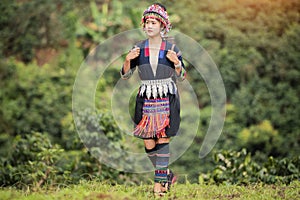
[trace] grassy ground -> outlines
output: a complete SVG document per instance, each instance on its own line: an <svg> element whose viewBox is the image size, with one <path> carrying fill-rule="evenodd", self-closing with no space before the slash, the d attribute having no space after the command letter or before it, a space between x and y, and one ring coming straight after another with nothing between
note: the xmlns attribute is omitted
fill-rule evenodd
<svg viewBox="0 0 300 200"><path fill-rule="evenodd" d="M53 199L57 200L64 199L85 200L108 199L124 200L139 199L143 200L148 199L181 199L186 200L195 199L199 200L220 199L244 199L258 200L288 199L286 200L300 199L300 181L296 181L287 186L281 185L282 186L268 185L236 186L197 185L199 184L175 184L173 187L171 192L162 197L155 197L151 192L153 187L149 185L132 186L120 185L112 186L108 184L92 182L88 183L83 183L79 185L62 188L57 188L50 190L42 190L38 192L28 192L5 188L0 189L0 200L7 200L23 199L28 200L44 200Z"/></svg>

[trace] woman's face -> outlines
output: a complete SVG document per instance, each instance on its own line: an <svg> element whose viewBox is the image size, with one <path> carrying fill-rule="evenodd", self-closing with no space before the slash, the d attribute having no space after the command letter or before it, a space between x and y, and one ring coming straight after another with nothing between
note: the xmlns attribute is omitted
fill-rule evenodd
<svg viewBox="0 0 300 200"><path fill-rule="evenodd" d="M149 19L146 20L145 25L145 29L146 33L148 36L149 37L155 37L160 36L161 26L160 20L159 22L158 20L149 18Z"/></svg>

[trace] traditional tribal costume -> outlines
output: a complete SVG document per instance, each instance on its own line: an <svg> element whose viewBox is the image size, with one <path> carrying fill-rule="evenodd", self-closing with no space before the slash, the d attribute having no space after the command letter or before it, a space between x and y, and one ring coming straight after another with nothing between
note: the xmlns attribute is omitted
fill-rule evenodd
<svg viewBox="0 0 300 200"><path fill-rule="evenodd" d="M121 68L121 77L124 79L129 79L138 66L138 73L141 80L141 84L136 99L136 103L134 119L135 125L134 136L144 139L153 139L176 136L180 123L180 106L179 97L176 84L177 80L184 80L186 73L181 54L177 46L171 43L166 40L162 40L158 56L158 62L156 67L150 64L150 59L149 40L147 39L135 45L140 48L140 55L136 58L130 61L130 69L126 74ZM155 169L155 182L159 182L163 184L167 183L168 167L170 154L169 151L169 146L168 142L163 144L158 144L152 149L145 149L145 150ZM159 20L164 26L163 34L169 32L171 27L167 13L163 8L158 5L154 4L144 11L142 19L142 24L144 24L148 18L153 18ZM181 72L178 76L175 69L174 63L167 59L166 54L171 49L175 51L181 64Z"/></svg>

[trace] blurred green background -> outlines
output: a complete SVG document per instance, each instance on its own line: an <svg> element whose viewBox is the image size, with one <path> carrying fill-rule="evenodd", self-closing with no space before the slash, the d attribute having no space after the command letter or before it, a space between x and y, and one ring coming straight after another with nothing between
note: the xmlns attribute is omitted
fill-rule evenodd
<svg viewBox="0 0 300 200"><path fill-rule="evenodd" d="M182 157L170 166L178 173L180 182L217 182L242 183L259 182L274 183L278 181L287 183L294 179L299 179L300 158L300 108L299 104L300 86L300 0L230 0L148 1L130 0L126 1L108 0L49 0L2 0L0 4L0 103L0 186L15 186L21 188L25 186L39 187L78 183L83 179L96 179L114 182L138 184L151 178L151 174L141 175L119 172L105 166L90 155L81 142L73 123L72 112L72 92L76 74L81 64L92 49L102 42L118 33L140 27L140 21L142 13L146 7L155 2L160 2L166 6L174 29L183 33L194 39L206 49L218 67L224 81L227 98L227 114L222 134L213 151L205 159L199 159L199 150L209 123L211 107L209 94L205 84L194 68L187 63L187 79L191 82L198 98L201 116L199 130L192 144ZM99 82L97 95L100 99L96 103L97 113L82 113L82 120L93 120L93 127L99 128L106 134L112 134L113 142L117 143L124 149L128 148L122 141L123 135L107 108L106 103L115 83L119 80L119 68L110 68ZM182 104L182 120L194 110L186 110Z"/></svg>

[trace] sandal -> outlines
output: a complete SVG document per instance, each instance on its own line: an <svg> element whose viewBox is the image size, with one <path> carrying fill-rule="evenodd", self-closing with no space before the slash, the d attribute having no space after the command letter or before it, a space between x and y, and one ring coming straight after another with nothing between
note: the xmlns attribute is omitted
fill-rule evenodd
<svg viewBox="0 0 300 200"><path fill-rule="evenodd" d="M177 178L171 170L168 170L167 181L168 179L167 184L167 190L170 191L170 189L171 185L175 183L177 179Z"/></svg>
<svg viewBox="0 0 300 200"><path fill-rule="evenodd" d="M166 192L167 191L152 191L154 192L154 196L162 197L165 196Z"/></svg>

